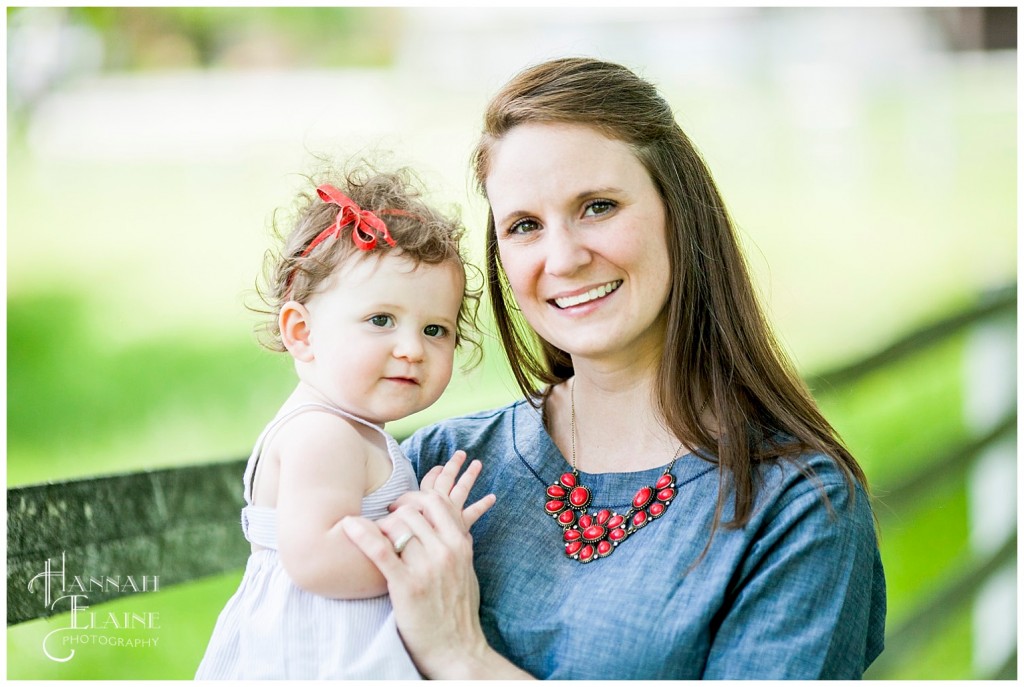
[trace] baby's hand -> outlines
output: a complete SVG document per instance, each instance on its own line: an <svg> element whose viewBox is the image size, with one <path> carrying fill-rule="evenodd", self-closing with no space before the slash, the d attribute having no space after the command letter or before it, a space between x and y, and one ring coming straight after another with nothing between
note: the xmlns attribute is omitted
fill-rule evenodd
<svg viewBox="0 0 1024 687"><path fill-rule="evenodd" d="M470 491L482 469L480 460L473 460L456 482L458 474L467 457L464 451L458 449L444 466L435 466L424 477L420 486L421 491L432 491L448 498L455 509L462 509L463 525L468 528L478 520L495 502L496 498L493 494L489 494L467 507L463 508Z"/></svg>

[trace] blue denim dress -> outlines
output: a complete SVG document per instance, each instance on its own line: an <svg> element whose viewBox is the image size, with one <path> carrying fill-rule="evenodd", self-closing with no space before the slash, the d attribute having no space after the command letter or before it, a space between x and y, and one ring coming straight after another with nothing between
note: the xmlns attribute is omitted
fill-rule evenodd
<svg viewBox="0 0 1024 687"><path fill-rule="evenodd" d="M498 503L472 528L475 567L481 590L481 621L490 646L533 676L546 679L855 679L882 652L886 603L884 578L868 497L858 485L852 496L839 468L827 457L813 454L800 459L818 475L814 482L785 461L759 468L761 483L752 518L743 529L718 529L703 560L697 561L707 545L720 485L716 466L692 454L679 458L674 467L677 493L666 513L619 544L611 555L583 564L566 556L561 526L545 511L546 489L571 468L544 428L540 412L522 400L504 408L448 420L418 431L402 445L421 476L461 448L484 465L470 500L494 493ZM664 468L627 473L580 474L582 483L591 488L594 500L587 510L611 509L624 514L639 487L657 482ZM727 502L723 522L732 518L732 502Z"/></svg>

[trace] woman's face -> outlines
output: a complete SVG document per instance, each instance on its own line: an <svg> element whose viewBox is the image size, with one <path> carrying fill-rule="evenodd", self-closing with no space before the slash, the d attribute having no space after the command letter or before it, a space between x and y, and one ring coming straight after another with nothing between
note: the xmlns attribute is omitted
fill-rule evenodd
<svg viewBox="0 0 1024 687"><path fill-rule="evenodd" d="M625 143L608 138L588 126L556 123L529 123L512 128L491 150L486 190L495 221L500 260L524 317L543 339L572 355L577 364L581 358L624 363L657 361L664 339L664 309L671 284L664 204L646 170Z"/></svg>

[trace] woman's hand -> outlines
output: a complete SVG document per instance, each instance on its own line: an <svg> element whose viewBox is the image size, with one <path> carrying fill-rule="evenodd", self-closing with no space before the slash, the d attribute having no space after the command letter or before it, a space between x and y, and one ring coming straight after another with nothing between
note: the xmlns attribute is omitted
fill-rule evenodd
<svg viewBox="0 0 1024 687"><path fill-rule="evenodd" d="M398 627L405 643L419 670L431 679L487 678L525 675L493 651L486 642L479 620L479 587L472 563L472 541L467 528L493 505L496 497L489 495L463 509L463 505L481 469L479 461L473 461L462 476L455 479L466 455L460 451L443 467L434 468L424 477L421 491L404 494L396 503L392 514L376 523L360 518L346 518L342 525L350 538L379 569L387 580ZM408 532L414 535L400 554L396 554L392 542Z"/></svg>

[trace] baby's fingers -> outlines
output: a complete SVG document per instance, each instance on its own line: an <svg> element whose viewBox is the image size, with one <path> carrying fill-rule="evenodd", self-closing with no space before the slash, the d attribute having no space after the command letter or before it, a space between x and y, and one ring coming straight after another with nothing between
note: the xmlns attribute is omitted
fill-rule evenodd
<svg viewBox="0 0 1024 687"><path fill-rule="evenodd" d="M434 490L436 481L441 473L443 468L441 465L437 465L425 474L420 484L420 490L423 491Z"/></svg>
<svg viewBox="0 0 1024 687"><path fill-rule="evenodd" d="M469 528L485 513L496 503L496 496L493 494L488 494L464 509L462 512L462 517L465 527Z"/></svg>
<svg viewBox="0 0 1024 687"><path fill-rule="evenodd" d="M456 481L456 478L463 465L466 458L466 453L461 450L457 450L438 473L434 477L428 486L426 486L427 478L437 469L436 465L425 477L421 485L421 490L425 490L430 489L446 496L451 492L452 488Z"/></svg>
<svg viewBox="0 0 1024 687"><path fill-rule="evenodd" d="M462 508L465 503L474 484L482 469L482 463L478 460L473 460L451 489L449 494L449 498L455 507Z"/></svg>

